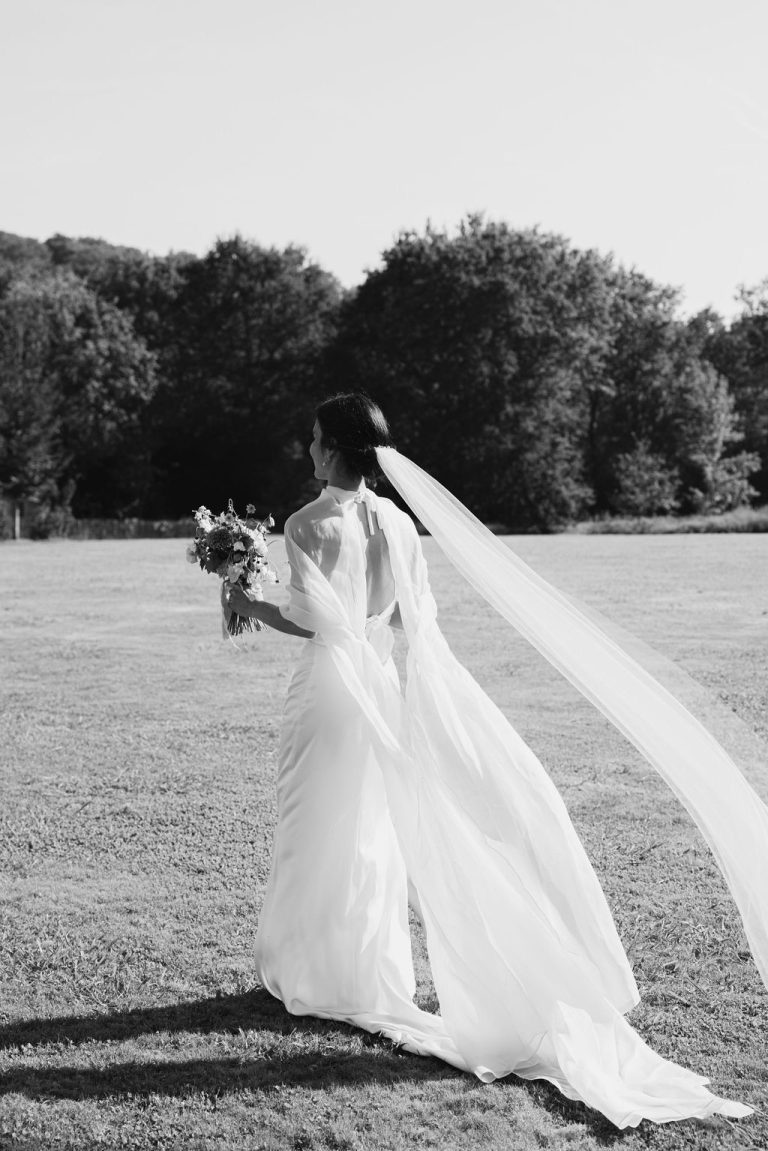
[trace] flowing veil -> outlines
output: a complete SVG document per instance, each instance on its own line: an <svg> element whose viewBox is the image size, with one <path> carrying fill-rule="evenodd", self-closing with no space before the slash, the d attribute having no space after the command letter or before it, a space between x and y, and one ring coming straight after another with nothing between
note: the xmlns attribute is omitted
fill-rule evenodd
<svg viewBox="0 0 768 1151"><path fill-rule="evenodd" d="M690 711L615 639L524 563L436 480L393 448L377 448L380 469L466 580L639 749L672 789L699 827L723 874L740 913L753 956L764 983L768 986L768 809L726 750Z"/></svg>

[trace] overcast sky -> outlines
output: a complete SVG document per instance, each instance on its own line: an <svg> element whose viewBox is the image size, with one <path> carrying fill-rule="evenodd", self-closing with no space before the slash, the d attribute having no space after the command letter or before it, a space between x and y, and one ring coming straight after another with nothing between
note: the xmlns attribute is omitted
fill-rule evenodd
<svg viewBox="0 0 768 1151"><path fill-rule="evenodd" d="M299 244L346 285L358 283L401 229L422 230L426 222L452 228L469 212L565 235L578 247L593 247L683 290L685 313L710 305L732 315L736 286L768 277L768 0L269 0L0 0L0 229L42 239L54 233L88 235L157 252L206 250L217 237L239 232L265 245Z"/></svg>

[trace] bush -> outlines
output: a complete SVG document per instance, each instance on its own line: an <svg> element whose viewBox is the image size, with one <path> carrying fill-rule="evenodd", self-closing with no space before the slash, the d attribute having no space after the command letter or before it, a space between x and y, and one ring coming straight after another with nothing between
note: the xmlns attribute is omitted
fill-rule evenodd
<svg viewBox="0 0 768 1151"><path fill-rule="evenodd" d="M652 515L669 513L677 508L676 492L679 484L679 475L676 469L669 466L663 457L651 451L647 443L640 441L632 451L618 455L614 471L618 490L612 502L614 510L621 515Z"/></svg>
<svg viewBox="0 0 768 1151"><path fill-rule="evenodd" d="M748 505L750 500L757 496L757 492L750 482L750 476L758 470L760 465L759 457L753 453L742 452L737 455L719 459L714 466L705 471L703 490L695 487L690 490L688 502L693 513L726 512Z"/></svg>
<svg viewBox="0 0 768 1151"><path fill-rule="evenodd" d="M579 534L652 534L759 533L768 532L768 505L758 508L743 507L719 514L683 516L664 515L660 516L608 517L574 524L567 530Z"/></svg>
<svg viewBox="0 0 768 1151"><path fill-rule="evenodd" d="M52 507L45 505L40 505L34 509L28 529L29 539L38 540L53 538L67 538L75 522L70 507Z"/></svg>
<svg viewBox="0 0 768 1151"><path fill-rule="evenodd" d="M134 518L124 519L87 519L74 521L66 538L88 540L167 538L192 538L195 533L195 524L193 519L174 521L161 520L157 521Z"/></svg>

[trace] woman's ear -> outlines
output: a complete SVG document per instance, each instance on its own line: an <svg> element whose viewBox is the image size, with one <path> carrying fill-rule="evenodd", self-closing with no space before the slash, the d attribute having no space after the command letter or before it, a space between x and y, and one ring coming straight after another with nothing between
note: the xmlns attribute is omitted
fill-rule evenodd
<svg viewBox="0 0 768 1151"><path fill-rule="evenodd" d="M323 465L325 466L329 463L333 456L335 456L338 450L333 440L330 440L326 442L321 441L321 446L323 454Z"/></svg>

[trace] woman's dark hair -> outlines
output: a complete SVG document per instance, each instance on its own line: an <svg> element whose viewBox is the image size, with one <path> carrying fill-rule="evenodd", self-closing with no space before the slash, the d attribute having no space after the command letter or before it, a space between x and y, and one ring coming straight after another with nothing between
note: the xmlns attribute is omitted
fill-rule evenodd
<svg viewBox="0 0 768 1151"><path fill-rule="evenodd" d="M393 446L387 421L378 405L366 394L357 392L337 394L323 401L316 410L316 417L320 426L322 442L327 448L338 450L345 465L352 475L372 478L379 472L375 449L382 446Z"/></svg>

